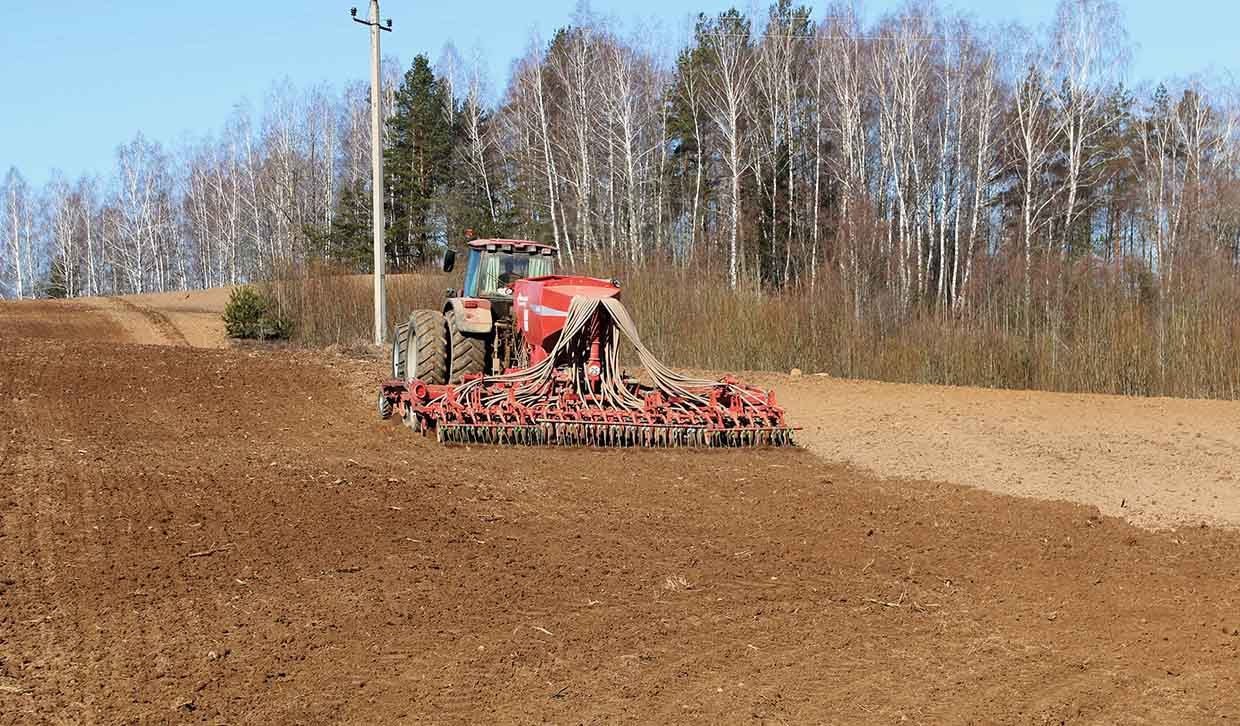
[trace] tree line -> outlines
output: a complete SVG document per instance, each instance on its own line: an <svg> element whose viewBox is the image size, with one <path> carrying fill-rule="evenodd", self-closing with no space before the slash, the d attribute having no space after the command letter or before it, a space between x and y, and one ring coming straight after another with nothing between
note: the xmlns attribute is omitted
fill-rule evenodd
<svg viewBox="0 0 1240 726"><path fill-rule="evenodd" d="M718 275L732 286L753 280L768 288L843 289L853 316L900 319L925 308L958 315L997 299L1020 321L1047 321L1071 306L1075 288L1105 278L1142 300L1164 297L1198 271L1235 276L1240 255L1240 166L1235 89L1200 77L1133 86L1124 77L1133 50L1114 0L1061 0L1052 22L1040 29L983 24L930 2L912 1L868 24L849 0L831 3L818 17L807 7L779 0L764 12L699 15L679 47L579 9L571 23L514 60L505 88L492 100L481 66L448 46L435 64L420 54L403 74L391 59L384 63L387 255L395 269L416 269L470 229L478 234L554 241L570 266L670 261ZM369 268L368 88L358 81L341 92L278 83L258 111L240 104L220 131L172 150L139 134L117 149L115 168L107 177L55 178L33 191L15 168L3 179L0 288L6 296L102 294L222 285L269 277L320 259L362 272Z"/></svg>

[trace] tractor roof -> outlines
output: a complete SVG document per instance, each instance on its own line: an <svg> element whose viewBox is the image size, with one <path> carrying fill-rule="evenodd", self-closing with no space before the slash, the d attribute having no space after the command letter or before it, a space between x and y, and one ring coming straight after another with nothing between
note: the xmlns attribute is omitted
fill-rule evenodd
<svg viewBox="0 0 1240 726"><path fill-rule="evenodd" d="M469 247L476 249L525 252L543 254L553 254L557 251L555 245L526 240L502 239L477 239L468 242Z"/></svg>

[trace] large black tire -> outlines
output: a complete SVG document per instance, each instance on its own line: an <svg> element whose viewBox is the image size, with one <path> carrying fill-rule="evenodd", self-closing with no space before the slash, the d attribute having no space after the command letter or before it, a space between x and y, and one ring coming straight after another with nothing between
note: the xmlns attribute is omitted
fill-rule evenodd
<svg viewBox="0 0 1240 726"><path fill-rule="evenodd" d="M393 379L408 380L405 375L407 354L409 339L409 326L407 322L395 326L392 339L391 372Z"/></svg>
<svg viewBox="0 0 1240 726"><path fill-rule="evenodd" d="M434 310L415 310L411 315L407 324L405 347L403 351L403 368L397 376L403 380L420 380L426 384L441 385L447 382L448 343L446 326L442 314ZM394 341L394 346L400 344Z"/></svg>
<svg viewBox="0 0 1240 726"><path fill-rule="evenodd" d="M466 374L484 374L487 356L487 338L462 331L458 326L453 311L445 314L450 340L450 368L449 383L460 383Z"/></svg>

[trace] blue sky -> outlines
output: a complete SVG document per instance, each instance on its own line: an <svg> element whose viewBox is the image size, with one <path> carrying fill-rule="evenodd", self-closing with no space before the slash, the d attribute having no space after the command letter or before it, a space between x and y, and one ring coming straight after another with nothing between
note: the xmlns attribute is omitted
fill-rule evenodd
<svg viewBox="0 0 1240 726"><path fill-rule="evenodd" d="M337 87L368 74L368 30L349 21L350 0L272 0L265 2L178 0L76 0L45 4L30 0L0 0L0 174L14 164L33 184L43 184L55 168L71 175L110 170L116 147L139 131L168 145L218 129L235 104L245 97L257 103L275 81L287 77L300 87L325 82ZM535 29L545 37L571 18L576 0L527 0L523 2L388 0L381 2L383 15L393 17L396 32L383 34L383 51L406 64L420 51L436 60L445 42L452 41L467 58L475 45L484 49L493 88L502 90L510 61L525 50ZM1137 47L1131 76L1134 82L1193 73L1211 68L1220 73L1240 71L1239 4L1217 0L1180 0L1171 4L1150 0L1123 1L1130 37ZM691 13L719 11L734 4L717 0L592 0L593 12L678 38ZM983 21L1019 20L1031 26L1048 21L1054 12L1054 0L998 2L991 0L960 0L943 4L970 12ZM866 10L872 18L898 5L896 0L868 0ZM818 15L825 3L809 3ZM367 2L356 0L364 15Z"/></svg>

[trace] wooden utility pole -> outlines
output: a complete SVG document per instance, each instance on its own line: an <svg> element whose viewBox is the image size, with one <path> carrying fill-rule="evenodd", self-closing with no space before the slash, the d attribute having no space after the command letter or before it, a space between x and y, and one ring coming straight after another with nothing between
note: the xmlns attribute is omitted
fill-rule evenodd
<svg viewBox="0 0 1240 726"><path fill-rule="evenodd" d="M388 19L385 26L380 24L378 0L370 0L369 20L357 19L357 7L351 9L352 20L369 26L371 31L371 120L373 259L374 281L374 341L376 345L384 345L386 325L384 278L384 211L382 127L382 104L380 70L380 31L391 31L392 21Z"/></svg>

